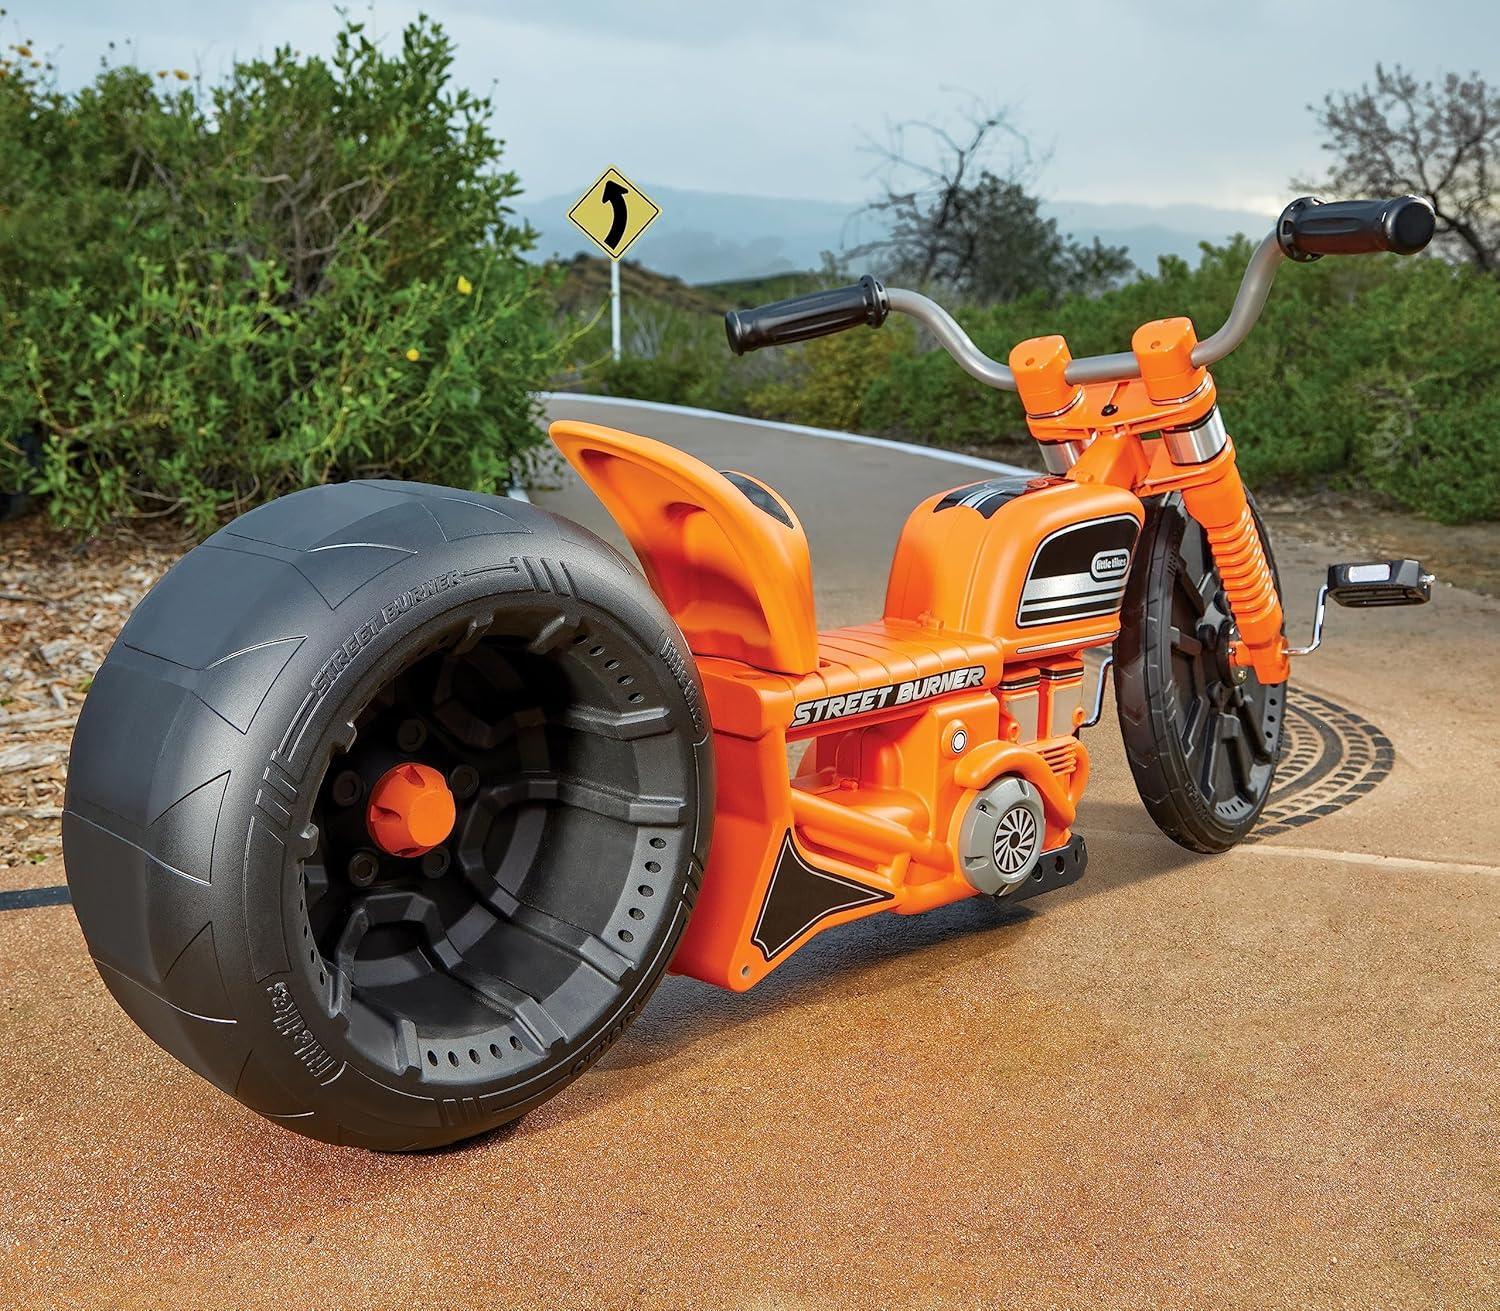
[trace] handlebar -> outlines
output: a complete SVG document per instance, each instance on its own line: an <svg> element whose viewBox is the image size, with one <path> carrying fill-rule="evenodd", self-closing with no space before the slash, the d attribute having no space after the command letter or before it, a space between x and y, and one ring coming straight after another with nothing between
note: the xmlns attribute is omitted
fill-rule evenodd
<svg viewBox="0 0 1500 1311"><path fill-rule="evenodd" d="M731 350L737 355L767 346L788 344L840 331L863 324L876 328L883 323L888 313L887 295L882 283L867 274L853 285L790 298L755 309L728 312L725 317L726 332Z"/></svg>
<svg viewBox="0 0 1500 1311"><path fill-rule="evenodd" d="M1305 198L1290 203L1252 255L1229 313L1219 330L1196 344L1191 356L1194 366L1208 366L1227 356L1243 342L1259 318L1282 259L1308 262L1327 254L1352 254L1385 251L1406 255L1423 250L1433 236L1435 221L1430 203L1413 195L1384 200L1328 202ZM758 309L728 312L725 323L730 347L737 355L765 346L787 344L865 324L877 328L891 311L919 320L960 367L981 383L1000 390L1016 391L1015 376L1008 366L984 354L950 314L930 298L907 289L887 288L868 274L853 286L791 298ZM1139 366L1132 351L1073 359L1064 376L1069 384L1126 381L1139 377Z"/></svg>
<svg viewBox="0 0 1500 1311"><path fill-rule="evenodd" d="M1388 251L1407 256L1425 248L1435 232L1435 214L1430 203L1411 195L1385 200L1355 200L1325 203L1311 197L1300 198L1287 206L1278 220L1275 231L1283 252L1294 261L1307 262L1326 254L1339 255Z"/></svg>

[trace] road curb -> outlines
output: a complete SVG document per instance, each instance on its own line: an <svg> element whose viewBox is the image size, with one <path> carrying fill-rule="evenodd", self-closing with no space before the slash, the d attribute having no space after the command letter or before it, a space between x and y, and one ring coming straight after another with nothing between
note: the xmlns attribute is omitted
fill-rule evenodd
<svg viewBox="0 0 1500 1311"><path fill-rule="evenodd" d="M961 465L1003 475L1027 477L1037 476L1041 471L915 443L744 416L695 407L578 392L542 392L537 394L544 403L558 401L595 404L608 408L666 413L709 420L720 420L749 425L780 433L887 449L903 454Z"/></svg>

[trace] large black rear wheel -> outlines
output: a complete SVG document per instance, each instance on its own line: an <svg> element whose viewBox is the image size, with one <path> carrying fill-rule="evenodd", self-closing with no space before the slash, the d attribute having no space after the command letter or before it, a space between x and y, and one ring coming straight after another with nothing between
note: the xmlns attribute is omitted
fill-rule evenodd
<svg viewBox="0 0 1500 1311"><path fill-rule="evenodd" d="M1116 643L1115 691L1127 757L1139 795L1152 819L1165 835L1191 850L1209 853L1227 850L1251 831L1270 793L1284 732L1286 684L1263 685L1252 671L1232 668L1228 658L1235 627L1204 530L1187 512L1178 493L1147 503L1147 516L1132 565L1122 608L1122 628ZM1267 534L1257 515L1256 522L1274 577L1275 563Z"/></svg>
<svg viewBox="0 0 1500 1311"><path fill-rule="evenodd" d="M671 958L696 894L711 828L712 752L695 671L681 634L634 567L587 531L526 504L448 489L393 482L317 487L249 512L181 560L140 604L97 675L75 733L64 822L66 867L79 922L107 986L140 1027L171 1054L255 1111L316 1139L395 1150L435 1147L505 1123L556 1092L601 1054L643 1005ZM374 813L384 779L416 768L452 801L430 849L380 839Z"/></svg>

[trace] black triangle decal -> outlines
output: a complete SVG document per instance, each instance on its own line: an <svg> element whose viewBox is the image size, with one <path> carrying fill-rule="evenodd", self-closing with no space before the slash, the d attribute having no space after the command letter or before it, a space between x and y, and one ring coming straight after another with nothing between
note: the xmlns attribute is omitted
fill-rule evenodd
<svg viewBox="0 0 1500 1311"><path fill-rule="evenodd" d="M767 960L771 960L816 923L835 913L876 902L892 900L890 893L811 866L797 849L788 830L785 835L752 938Z"/></svg>

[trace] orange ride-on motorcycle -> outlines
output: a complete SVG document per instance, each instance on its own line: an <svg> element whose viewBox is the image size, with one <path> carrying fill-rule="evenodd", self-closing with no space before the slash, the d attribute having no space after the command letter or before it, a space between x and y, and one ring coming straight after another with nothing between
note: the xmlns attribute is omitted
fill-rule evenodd
<svg viewBox="0 0 1500 1311"><path fill-rule="evenodd" d="M1198 852L1224 851L1249 833L1272 787L1291 659L1317 646L1325 596L1354 607L1425 602L1432 581L1414 560L1334 565L1310 647L1289 647L1270 545L1240 479L1209 366L1235 348L1252 328L1283 258L1423 248L1434 230L1431 208L1408 196L1388 201L1292 204L1254 254L1227 322L1201 342L1185 317L1144 324L1125 353L1074 360L1059 336L1022 342L1004 365L983 355L935 302L873 280L727 316L737 353L910 314L980 383L1018 393L1049 473L959 487L918 504L899 531L883 613L865 625L818 632L807 541L790 503L750 475L717 471L656 441L584 423L554 423L551 436L619 523L645 573L577 525L528 504L460 490L378 480L313 488L251 510L187 554L140 603L97 674L74 738L63 829L69 885L87 944L112 994L155 1042L251 1109L313 1138L386 1150L430 1148L509 1122L577 1077L624 1030L668 968L732 990L751 987L816 934L877 911L918 912L976 894L1012 902L1076 881L1087 856L1075 823L1090 765L1079 731L1098 720L1106 674L1086 689L1084 652L1110 649L1128 760L1147 810L1166 834ZM791 778L788 745L809 744Z"/></svg>

